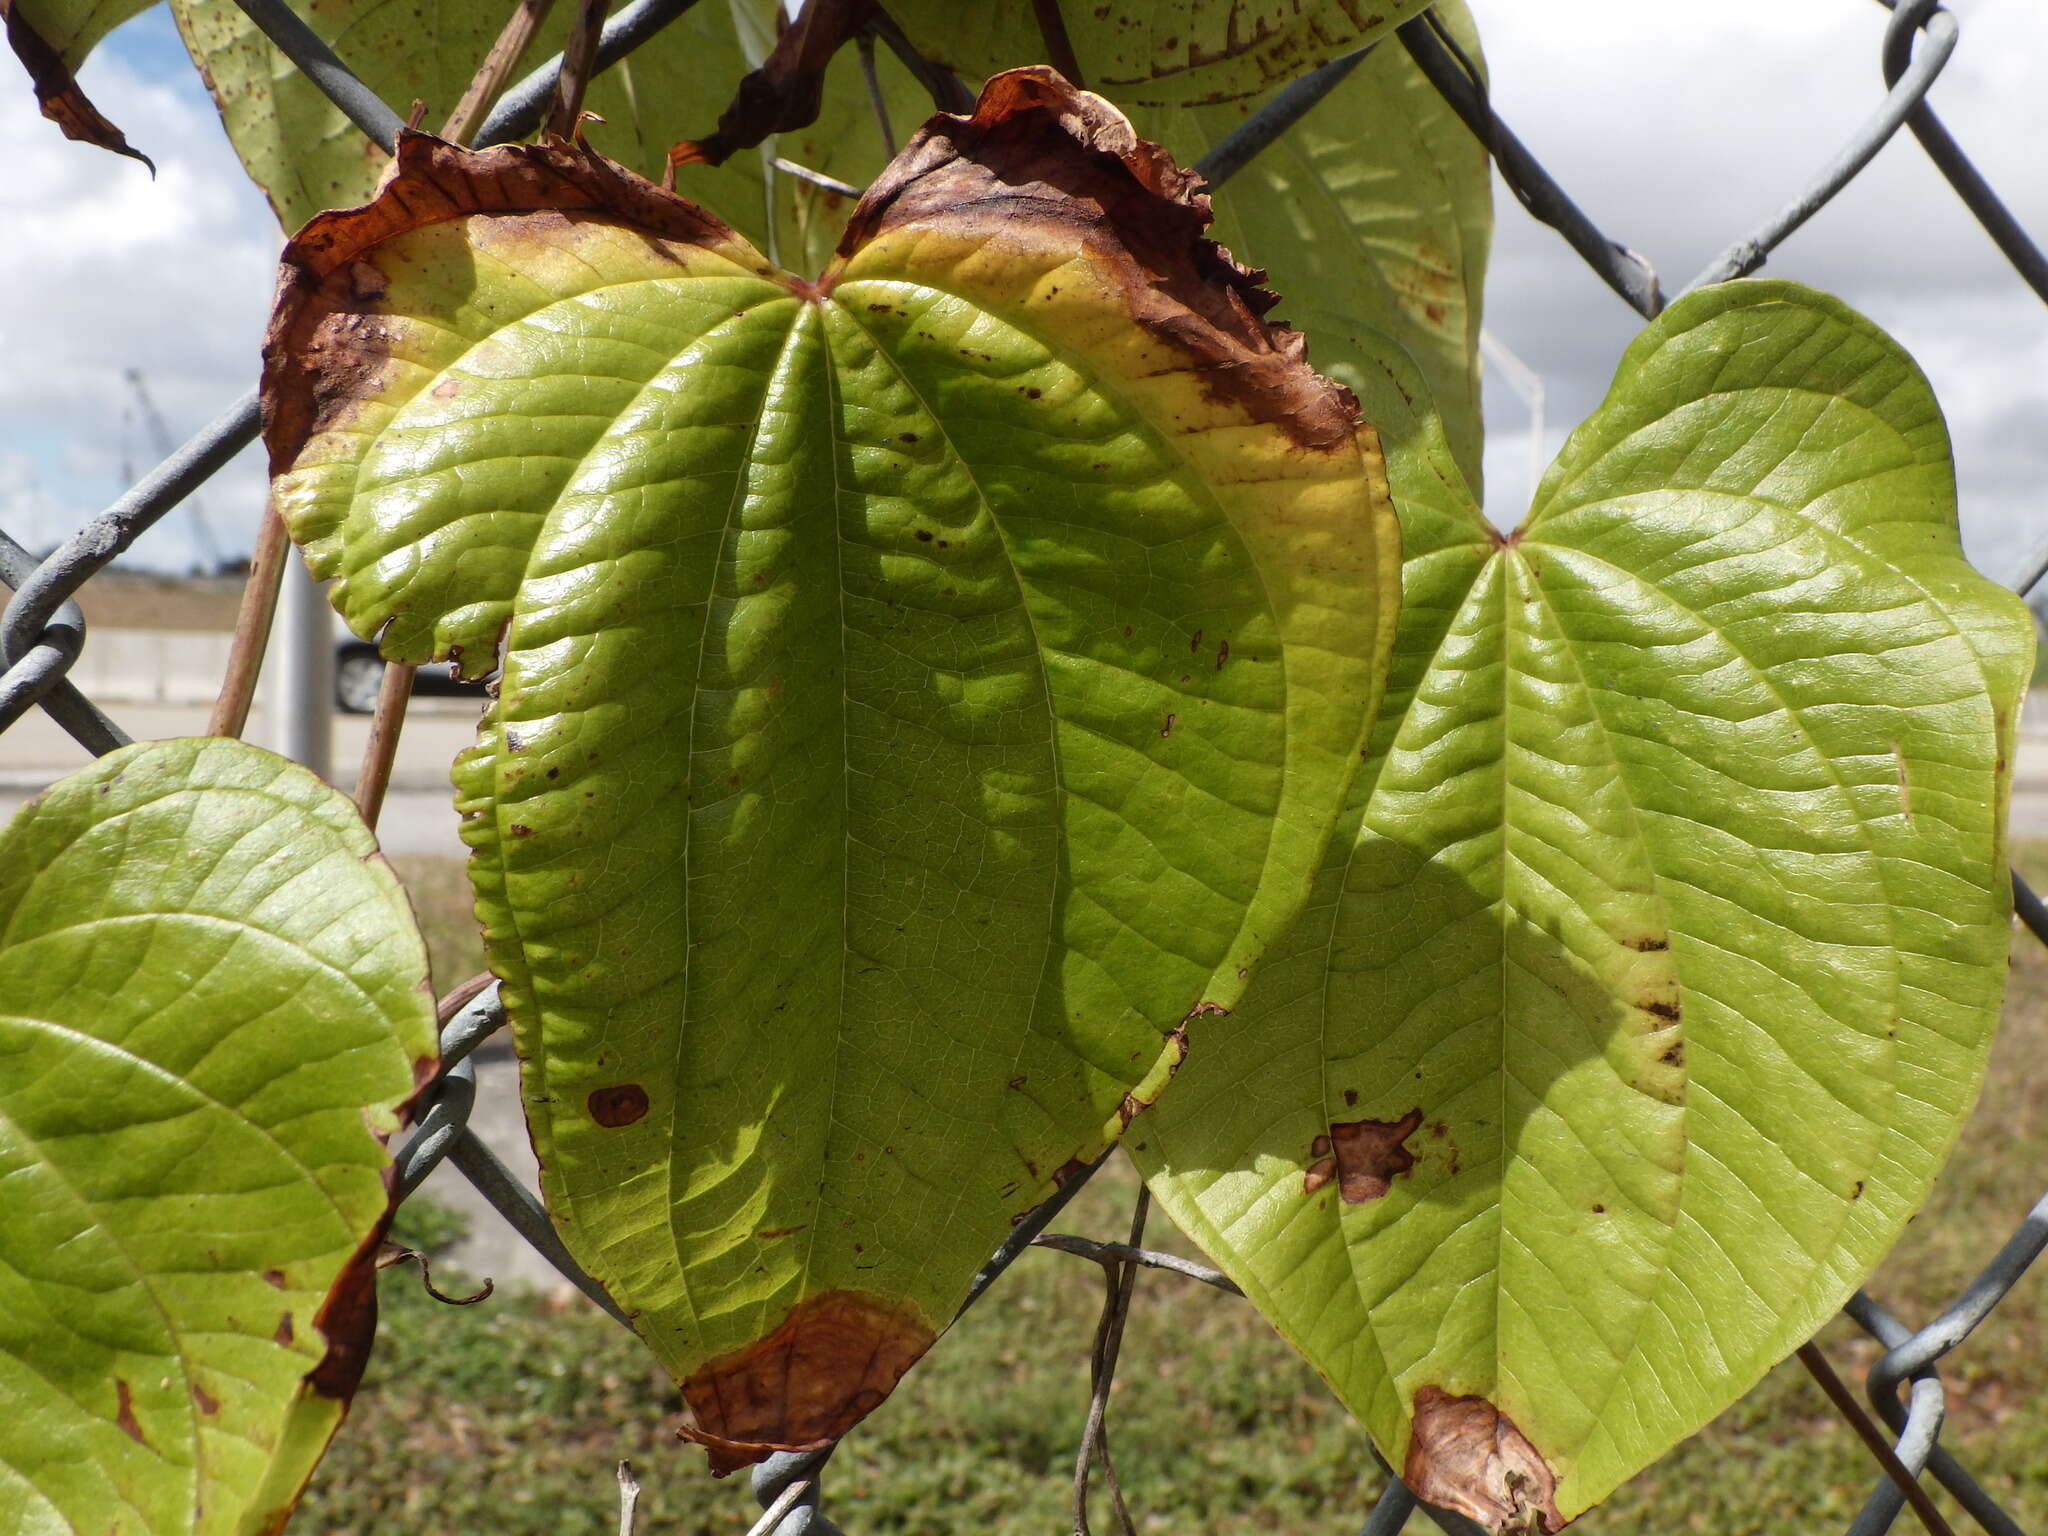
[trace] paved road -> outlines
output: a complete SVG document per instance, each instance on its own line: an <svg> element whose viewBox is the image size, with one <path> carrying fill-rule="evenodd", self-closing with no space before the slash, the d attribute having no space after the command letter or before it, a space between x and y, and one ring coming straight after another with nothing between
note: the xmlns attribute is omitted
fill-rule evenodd
<svg viewBox="0 0 2048 1536"><path fill-rule="evenodd" d="M473 740L480 706L472 699L421 697L412 701L379 830L382 843L388 852L466 857L457 832L447 771L455 755ZM0 821L48 781L85 766L91 756L37 709L0 736ZM167 705L110 706L114 721L139 741L203 733L206 720L205 708ZM367 736L368 717L336 714L334 718L334 779L344 788L352 786ZM261 746L273 741L263 709L253 713L246 739Z"/></svg>

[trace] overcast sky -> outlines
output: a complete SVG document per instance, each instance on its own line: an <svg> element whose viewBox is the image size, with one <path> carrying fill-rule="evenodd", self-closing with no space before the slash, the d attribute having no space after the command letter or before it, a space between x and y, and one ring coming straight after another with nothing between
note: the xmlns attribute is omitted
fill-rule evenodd
<svg viewBox="0 0 2048 1536"><path fill-rule="evenodd" d="M0 64L0 143L7 145L0 202L0 524L26 543L46 544L104 505L156 452L122 374L139 366L179 440L251 384L280 240L264 201L242 175L162 7L118 31L84 70L85 90L157 160L160 174L61 138ZM1886 13L1870 0L1789 0L1732 6L1724 0L1574 0L1536 7L1519 0L1472 0L1488 51L1501 115L1604 231L1652 259L1670 293L1797 191L1882 98L1879 54ZM1774 256L1766 270L1832 290L1897 335L1931 376L1955 436L1967 549L1990 575L2006 577L2048 543L2048 309L2030 295L1904 131L1869 169ZM1498 223L1488 299L1488 328L1543 377L1548 393L1546 455L1597 401L1639 319L1497 186ZM1962 41L1931 98L1955 134L2037 238L2048 237L2048 9L2037 0L1956 0ZM1489 513L1512 523L1529 494L1527 411L1515 393L1489 377ZM206 487L202 504L223 545L246 548L263 490L253 451ZM181 512L137 547L141 563L176 568L193 558L189 523Z"/></svg>

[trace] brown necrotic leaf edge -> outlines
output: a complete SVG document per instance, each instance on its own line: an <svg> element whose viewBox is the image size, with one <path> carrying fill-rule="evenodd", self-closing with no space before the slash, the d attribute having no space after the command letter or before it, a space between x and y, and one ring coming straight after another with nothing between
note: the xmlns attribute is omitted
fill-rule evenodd
<svg viewBox="0 0 2048 1536"><path fill-rule="evenodd" d="M1056 239L1079 245L1119 284L1134 321L1195 358L1194 372L1205 391L1235 404L1257 423L1278 426L1304 451L1352 451L1358 441L1358 403L1348 390L1309 369L1303 335L1261 318L1277 301L1260 271L1243 267L1205 233L1213 215L1199 175L1178 167L1164 148L1141 138L1115 106L1044 67L1029 67L991 77L971 118L940 114L927 122L866 192L850 219L838 248L842 257L906 224L969 233L989 244Z"/></svg>
<svg viewBox="0 0 2048 1536"><path fill-rule="evenodd" d="M141 162L155 175L154 162L129 144L122 130L105 117L81 90L60 52L20 15L16 0L0 0L0 18L4 18L8 43L28 73L43 116L57 124L67 138L92 144Z"/></svg>
<svg viewBox="0 0 2048 1536"><path fill-rule="evenodd" d="M780 1451L822 1450L886 1399L901 1378L935 1341L934 1331L912 1312L874 1296L845 1290L822 1293L798 1303L772 1333L750 1345L706 1364L682 1382L682 1393L697 1423L678 1432L706 1449L713 1472L719 1477Z"/></svg>
<svg viewBox="0 0 2048 1536"><path fill-rule="evenodd" d="M288 242L281 256L277 299L265 340L261 398L265 441L273 476L290 468L309 437L347 415L358 400L377 389L387 362L382 331L367 313L384 295L385 275L367 258L382 243L428 225L471 215L589 217L668 240L709 247L745 244L715 216L578 144L507 145L475 153L418 131L401 131L386 178L368 205L319 214Z"/></svg>
<svg viewBox="0 0 2048 1536"><path fill-rule="evenodd" d="M1510 1419L1481 1395L1452 1395L1437 1386L1424 1386L1414 1395L1409 1445L1400 1475L1410 1491L1425 1502L1463 1514L1499 1536L1528 1531L1556 1532L1566 1524L1554 1501L1556 1478L1547 1462Z"/></svg>
<svg viewBox="0 0 2048 1536"><path fill-rule="evenodd" d="M926 124L858 204L834 264L816 284L783 275L792 292L814 302L828 295L847 259L869 242L914 225L995 246L1084 252L1123 297L1134 322L1182 355L1197 386L1256 422L1277 428L1300 453L1358 453L1360 429L1351 393L1308 369L1301 336L1262 317L1276 298L1205 233L1211 213L1197 177L1140 137L1113 107L1041 67L992 78L971 117L939 115ZM592 220L620 226L654 240L725 249L765 276L774 274L742 240L709 212L576 144L506 146L475 153L411 130L400 136L387 178L369 205L317 216L286 247L263 367L264 432L273 475L290 470L308 441L382 388L390 363L381 311L388 280L374 258L379 245L432 223L475 216ZM782 1450L812 1449L834 1440L879 1404L936 1336L925 1320L886 1298L838 1290L800 1299L769 1334L690 1373L682 1388L698 1424L682 1433L708 1448L715 1471L730 1471ZM1186 1053L1186 1021L1163 1041L1158 1084L1126 1101L1133 1116ZM1080 1147L1061 1173L1087 1165L1108 1140ZM1222 1010L1198 1001L1187 1018Z"/></svg>

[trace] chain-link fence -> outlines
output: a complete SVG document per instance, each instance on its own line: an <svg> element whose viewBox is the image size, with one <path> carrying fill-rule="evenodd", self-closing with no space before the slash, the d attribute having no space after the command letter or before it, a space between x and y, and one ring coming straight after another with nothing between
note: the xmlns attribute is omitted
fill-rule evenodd
<svg viewBox="0 0 2048 1536"><path fill-rule="evenodd" d="M1851 1298L1845 1314L1884 1347L1865 1385L1885 1434L1810 1344L1799 1353L1877 1464L1876 1484L1849 1528L1850 1536L1886 1532L1908 1505L1935 1536L1951 1531L1919 1481L1929 1472L1991 1536L2021 1536L2022 1528L1939 1443L1947 1403L1938 1363L1986 1319L2048 1245L2048 1195L2044 1195L1971 1283L1933 1320L1914 1330L1863 1291ZM0 732L38 706L95 755L126 745L129 737L67 677L88 639L74 594L255 438L260 421L253 389L39 562L0 528L0 580L13 590L0 624ZM1875 110L1793 201L1727 247L1688 287L1746 275L1859 174L1901 126L1906 127L2033 292L2048 304L2048 261L1924 101L1960 42L1957 20L1933 0L1880 0L1891 12L1879 62L1886 91ZM504 1023L495 983L460 988L441 1004L441 1076L397 1162L397 1193L409 1196L443 1160L452 1163L526 1240L597 1305L624 1325L626 1318L565 1251L538 1199L468 1127L476 1090L472 1051ZM1376 46L1401 46L1487 149L1502 178L1531 215L1557 231L1605 284L1647 319L1665 307L1658 275L1638 253L1597 229L1491 108L1479 70L1428 12ZM970 1307L1025 1249L1035 1244L1100 1264L1107 1293L1091 1356L1092 1395L1075 1475L1076 1528L1085 1528L1088 1480L1100 1466L1123 1525L1130 1526L1103 1444L1104 1417L1136 1273L1148 1267L1241 1295L1221 1271L1142 1246L1148 1201L1141 1191L1128 1243L1106 1243L1045 1230L1086 1181L1084 1173L1023 1220L975 1278L965 1305ZM281 0L237 0L238 5L371 141L388 151L402 123ZM288 548L274 515L260 533L228 674L211 729L238 734L246 718ZM1197 167L1213 187L1224 183L1307 114L1366 56L1364 49L1294 81L1220 143ZM776 1455L755 1469L752 1488L764 1511L753 1536L837 1536L818 1506L826 1452ZM564 68L560 55L509 89L472 139L478 147L520 139L537 129ZM386 679L357 800L374 824L409 692L410 668L391 667ZM696 0L636 0L603 26L594 68L610 67L687 10ZM1419 1502L1389 1470L1387 1487L1365 1519L1361 1536L1391 1536L1420 1506L1443 1530L1469 1536L1476 1524ZM946 110L962 109L959 83L912 55L892 26L877 29ZM2048 906L2015 874L2016 914L2048 946ZM622 1528L630 1530L637 1487L621 1465ZM2047 556L2012 583L2024 595L2048 574Z"/></svg>

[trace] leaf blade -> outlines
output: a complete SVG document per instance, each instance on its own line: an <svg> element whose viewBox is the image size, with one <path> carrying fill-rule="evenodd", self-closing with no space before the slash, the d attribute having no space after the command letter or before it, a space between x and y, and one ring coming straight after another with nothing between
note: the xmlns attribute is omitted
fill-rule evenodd
<svg viewBox="0 0 2048 1536"><path fill-rule="evenodd" d="M127 747L47 791L6 829L0 883L0 1039L10 1066L0 1104L0 1151L11 1171L0 1282L9 1297L0 1363L11 1493L61 1530L228 1531L282 1514L339 1421L369 1341L369 1255L388 1209L381 1142L433 1054L423 948L397 885L351 807L301 770L234 742L192 741Z"/></svg>
<svg viewBox="0 0 2048 1536"><path fill-rule="evenodd" d="M1136 1153L1164 1203L1318 1364L1413 1485L1494 1528L1574 1517L1728 1403L1831 1313L1904 1225L1972 1101L2003 979L2003 799L2029 634L2012 598L1969 572L1957 549L1946 439L1926 384L1888 337L1836 302L1790 284L1749 282L1689 295L1629 349L1607 401L1567 442L1522 530L1502 540L1462 501L1440 439L1389 424L1390 467L1413 539L1389 706L1353 800L1356 833L1325 867L1310 913L1247 1007L1272 1062L1199 1061ZM1404 1126L1419 1108L1382 1195L1353 1205L1313 1188L1316 1148L1346 1123ZM1251 1138L1231 1095L1289 1105L1283 1125ZM1533 1459L1486 1462L1474 1446L1519 1444Z"/></svg>
<svg viewBox="0 0 2048 1536"><path fill-rule="evenodd" d="M1202 211L1184 176L1101 105L1033 72L993 87L976 119L935 119L855 214L843 258L818 285L776 274L712 220L567 147L469 156L408 138L393 207L431 187L473 186L472 201L393 232L375 209L316 222L293 250L307 269L273 331L270 427L280 506L349 617L399 655L462 652L476 668L509 618L498 704L456 776L487 934L526 1062L524 1090L548 1196L567 1239L685 1386L705 1439L727 1461L831 1437L874 1404L946 1321L1003 1227L1104 1146L1165 1086L1199 1019L1225 1011L1305 886L1349 775L1391 634L1393 528L1374 448L1341 392L1306 372L1296 339L1257 320L1264 296L1200 238ZM518 447L489 423L537 422Z"/></svg>

